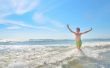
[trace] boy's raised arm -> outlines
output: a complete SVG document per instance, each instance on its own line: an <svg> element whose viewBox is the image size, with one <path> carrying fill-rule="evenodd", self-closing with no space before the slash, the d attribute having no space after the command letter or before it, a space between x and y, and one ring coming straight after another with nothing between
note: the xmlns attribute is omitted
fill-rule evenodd
<svg viewBox="0 0 110 68"><path fill-rule="evenodd" d="M67 28L68 28L70 32L75 33L75 32L71 30L68 24L67 23Z"/></svg>
<svg viewBox="0 0 110 68"><path fill-rule="evenodd" d="M92 27L91 29L81 33L82 34L88 33L88 32L92 31Z"/></svg>

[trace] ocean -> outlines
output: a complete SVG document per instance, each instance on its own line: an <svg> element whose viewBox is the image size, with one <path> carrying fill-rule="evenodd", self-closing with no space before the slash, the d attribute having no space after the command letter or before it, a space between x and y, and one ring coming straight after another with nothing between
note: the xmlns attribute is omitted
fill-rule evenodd
<svg viewBox="0 0 110 68"><path fill-rule="evenodd" d="M78 51L75 45L75 41L73 40L63 39L59 40L55 39L29 39L31 40L18 41L0 40L0 68L110 68L110 39L93 39L83 40L82 51Z"/></svg>

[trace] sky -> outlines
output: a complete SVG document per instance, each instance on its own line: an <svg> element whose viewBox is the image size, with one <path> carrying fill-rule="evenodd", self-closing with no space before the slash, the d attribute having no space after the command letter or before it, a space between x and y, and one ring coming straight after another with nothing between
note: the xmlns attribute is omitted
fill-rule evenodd
<svg viewBox="0 0 110 68"><path fill-rule="evenodd" d="M81 31L82 32L83 32L91 28L92 26L93 30L89 33L84 35L83 38L110 38L110 29L109 31L110 25L110 0L0 0L0 39L71 39L75 37L68 31L66 25L69 24L72 30L75 31L77 27L80 27Z"/></svg>

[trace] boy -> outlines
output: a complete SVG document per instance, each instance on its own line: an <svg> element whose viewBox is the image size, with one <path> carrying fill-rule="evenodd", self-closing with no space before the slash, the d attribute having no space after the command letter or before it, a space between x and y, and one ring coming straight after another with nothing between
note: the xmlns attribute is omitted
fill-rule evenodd
<svg viewBox="0 0 110 68"><path fill-rule="evenodd" d="M76 38L75 39L78 50L82 51L81 50L81 48L80 50L82 43L81 38L81 34L82 35L91 31L92 29L91 27L91 29L84 32L80 32L80 28L76 28L76 32L72 31L69 26L68 24L67 27L71 33L72 32L75 36Z"/></svg>

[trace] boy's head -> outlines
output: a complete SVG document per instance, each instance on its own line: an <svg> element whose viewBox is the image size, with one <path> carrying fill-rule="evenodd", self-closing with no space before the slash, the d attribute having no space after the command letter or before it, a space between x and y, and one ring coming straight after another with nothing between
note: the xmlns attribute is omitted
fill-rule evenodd
<svg viewBox="0 0 110 68"><path fill-rule="evenodd" d="M80 28L78 26L76 29L77 32L80 32Z"/></svg>

